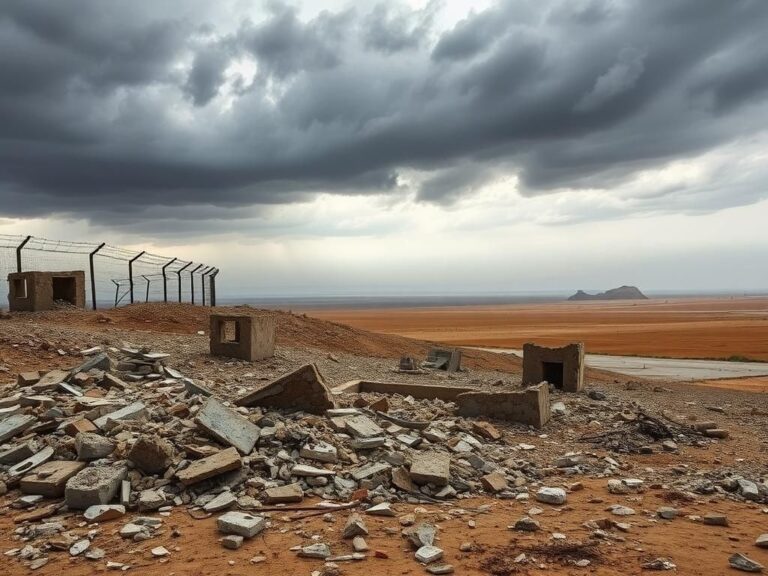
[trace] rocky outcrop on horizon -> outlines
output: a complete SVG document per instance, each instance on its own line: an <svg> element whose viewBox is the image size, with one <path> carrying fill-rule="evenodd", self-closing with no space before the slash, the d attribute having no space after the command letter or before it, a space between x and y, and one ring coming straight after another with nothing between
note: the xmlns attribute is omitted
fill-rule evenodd
<svg viewBox="0 0 768 576"><path fill-rule="evenodd" d="M649 299L636 286L623 286L612 289L596 294L589 294L580 289L573 295L568 298L569 301L598 300L621 300L644 299Z"/></svg>

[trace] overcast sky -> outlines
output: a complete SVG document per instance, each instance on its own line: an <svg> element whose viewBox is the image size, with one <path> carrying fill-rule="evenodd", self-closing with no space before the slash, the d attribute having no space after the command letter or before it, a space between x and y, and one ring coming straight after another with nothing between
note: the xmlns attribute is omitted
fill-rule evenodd
<svg viewBox="0 0 768 576"><path fill-rule="evenodd" d="M102 0L2 0L0 10L0 233L104 241L219 265L220 294L299 294L569 290L635 284L645 289L768 290L768 2L762 0L507 0L382 2L201 0L106 2Z"/></svg>

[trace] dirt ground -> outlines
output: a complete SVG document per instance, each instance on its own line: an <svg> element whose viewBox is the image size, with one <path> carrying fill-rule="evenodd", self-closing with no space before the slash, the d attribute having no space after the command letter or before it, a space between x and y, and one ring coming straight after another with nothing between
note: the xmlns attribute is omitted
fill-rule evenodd
<svg viewBox="0 0 768 576"><path fill-rule="evenodd" d="M576 340L585 342L587 351L593 353L684 358L728 359L733 356L768 361L768 298L743 297L739 298L679 299L652 299L644 301L604 301L552 303L529 305L448 307L408 309L322 310L306 311L311 317L338 322L366 330L468 346L519 348L526 342L534 341L542 345L562 345Z"/></svg>
<svg viewBox="0 0 768 576"><path fill-rule="evenodd" d="M681 383L638 382L618 375L588 371L588 388L599 388L621 406L641 406L655 414L667 411L678 419L715 420L730 431L732 438L703 447L682 446L677 454L658 452L647 455L613 454L578 440L594 417L582 395L558 394L552 399L564 401L573 418L551 421L543 431L501 425L506 444L530 443L537 448L524 456L540 469L549 468L554 457L574 450L598 459L611 454L622 462L621 477L647 479L644 493L618 496L607 492L607 477L597 474L570 476L551 468L546 485L567 487L582 481L584 489L570 492L565 507L484 497L454 501L446 505L395 504L398 515L415 512L418 520L434 521L440 528L438 545L445 550L445 561L454 565L456 574L503 576L510 574L645 574L640 565L661 556L673 560L679 574L706 575L735 573L727 564L728 555L739 551L768 566L768 551L753 546L754 538L768 530L767 505L749 504L721 494L680 499L680 490L700 477L721 471L763 479L768 472L768 397L755 391L713 388ZM196 332L207 329L208 309L174 305L156 306L139 305L102 313L62 312L17 315L0 323L0 381L11 382L18 371L73 366L78 348L100 344L128 342L170 352L176 367L207 382L220 394L250 380L266 380L308 361L315 361L333 385L359 376L393 377L391 368L403 349L420 355L428 343L361 330L298 315L244 310L253 314L279 314L279 349L275 359L257 363L232 362L206 355L207 337ZM290 520L291 512L271 512L272 527L234 552L220 546L214 518L195 520L181 506L165 517L162 535L140 544L123 540L116 533L134 515L101 525L94 545L107 550L109 560L133 565L129 573L153 575L307 575L323 566L321 561L296 558L290 547L311 542L312 535L321 535L335 554L351 554L351 545L339 536L347 512L337 512L334 524L317 517L305 520ZM387 559L370 556L363 562L341 564L342 574L426 574L403 539L398 518L367 518L369 549L385 552ZM598 544L594 556L576 551L570 560L589 559L591 564L583 569L532 547L552 543L552 533L566 534L568 543L585 541L592 531L583 523L604 518L629 522L629 531L608 530L609 536ZM471 370L454 381L441 375L418 378L441 378L441 383L488 383L498 378L519 379L519 360L478 352L470 357ZM104 563L71 557L65 552L51 552L49 563L34 573L80 575L107 572ZM0 501L0 552L24 546L13 534L20 511L9 506L20 493L12 491ZM506 528L538 506L543 512L535 516L543 529L530 535ZM0 555L2 573L17 576L30 571L15 559ZM714 511L728 515L728 527L704 525L694 518ZM671 522L655 518L655 510L662 505L676 506L680 515ZM68 528L83 536L90 528L75 514L63 518ZM615 503L635 508L637 515L619 519L605 509ZM164 545L172 554L162 561L151 557L150 549ZM459 551L465 541L477 544L472 552ZM248 560L257 555L267 556L264 563L253 565ZM517 565L512 560L524 552L530 561ZM488 513L475 512L483 505L491 505ZM712 413L710 406L721 406L724 412ZM172 536L174 526L181 535Z"/></svg>

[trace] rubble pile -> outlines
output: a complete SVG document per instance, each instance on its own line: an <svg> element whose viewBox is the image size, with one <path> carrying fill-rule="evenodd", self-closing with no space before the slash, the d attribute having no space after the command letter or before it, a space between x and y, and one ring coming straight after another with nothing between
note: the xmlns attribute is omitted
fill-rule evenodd
<svg viewBox="0 0 768 576"><path fill-rule="evenodd" d="M350 510L342 532L355 552L333 556L328 543L316 542L294 549L299 556L335 562L364 560L368 532L363 515L394 516L393 503L436 503L483 494L556 506L565 504L569 491L581 489L573 479L581 475L610 478L608 488L619 493L637 489L644 481L611 477L625 475L626 466L612 457L589 452L561 452L544 463L531 458L537 447L520 439L547 437L538 430L521 425L499 427L481 419L457 417L455 405L448 401L362 393L333 396L314 365L308 365L241 396L217 396L210 387L167 365L169 355L142 348L94 348L82 351L83 361L73 369L23 373L0 396L0 495L18 488L22 494L12 505L25 511L16 534L25 545L8 553L33 568L43 566L55 550L106 562L107 568L126 569L97 547L99 530L75 534L57 517L77 511L90 525L137 513L119 529L120 537L138 542L153 538L163 521L148 514L168 514L173 507L183 507L196 519L215 515L223 547L235 549L270 526L270 512L316 496L323 502L313 508L319 513ZM652 451L672 449L665 442L716 442L687 426L666 424L638 410L633 420L614 419L618 426L601 435L614 439L626 433L624 422L630 422ZM417 560L435 574L452 572L435 540L436 526L400 520ZM719 492L747 500L766 502L766 485L737 477L699 478L694 490L708 494ZM592 420L616 411L602 399L579 396L569 410L562 401L552 405L554 415L579 421L579 407L590 402ZM509 528L521 531L537 531L539 522L526 516ZM161 546L152 550L153 557L162 558L170 552ZM631 451L623 445L603 445L619 452Z"/></svg>

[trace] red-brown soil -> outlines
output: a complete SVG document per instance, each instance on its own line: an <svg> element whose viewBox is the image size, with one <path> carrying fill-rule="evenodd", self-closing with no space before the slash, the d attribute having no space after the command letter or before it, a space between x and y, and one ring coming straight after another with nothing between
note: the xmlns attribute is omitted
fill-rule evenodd
<svg viewBox="0 0 768 576"><path fill-rule="evenodd" d="M314 310L306 312L312 317L339 322L370 331L467 346L519 348L526 342L533 341L543 345L560 345L575 341L584 341L588 352L609 354L689 358L727 359L734 356L768 361L768 298L745 298L680 299L604 302L553 303L529 305L447 307L401 309L360 309Z"/></svg>

